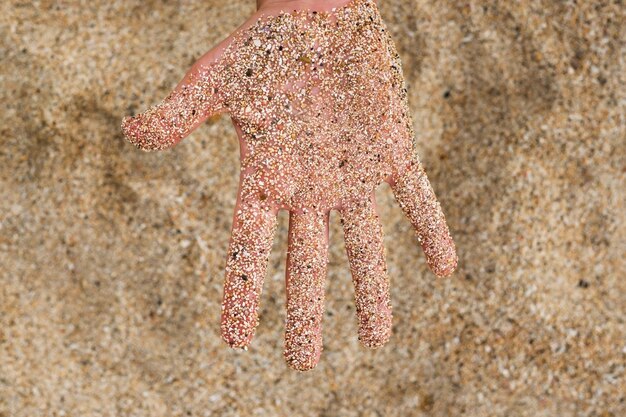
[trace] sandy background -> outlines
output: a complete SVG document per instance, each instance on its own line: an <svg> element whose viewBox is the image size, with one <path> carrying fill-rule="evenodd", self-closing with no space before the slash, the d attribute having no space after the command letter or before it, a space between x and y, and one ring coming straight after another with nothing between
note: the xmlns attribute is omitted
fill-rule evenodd
<svg viewBox="0 0 626 417"><path fill-rule="evenodd" d="M262 300L261 324L249 352L231 350L219 339L219 317L225 259L238 176L238 147L227 116L210 121L174 150L159 154L143 154L122 140L119 127L122 116L157 103L169 92L196 58L240 24L253 9L254 1L6 1L0 2L0 358L0 416L560 416L626 416L626 218L626 28L623 1L434 1L384 0L380 6L404 60L421 156L444 208L461 257L459 271L450 279L438 280L428 271L412 230L385 186L378 193L385 231L394 310L394 336L385 347L371 352L358 344L352 286L336 213L331 216L331 245L324 352L318 369L304 374L289 370L283 362L284 276L287 216L283 212Z"/></svg>

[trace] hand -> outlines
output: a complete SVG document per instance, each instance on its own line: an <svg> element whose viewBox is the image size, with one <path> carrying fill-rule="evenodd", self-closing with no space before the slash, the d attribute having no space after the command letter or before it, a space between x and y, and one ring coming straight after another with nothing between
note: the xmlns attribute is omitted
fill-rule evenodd
<svg viewBox="0 0 626 417"><path fill-rule="evenodd" d="M284 352L287 363L295 369L308 370L317 365L322 349L322 324L328 241L328 216L331 209L339 210L354 284L360 341L367 347L381 347L391 336L392 316L381 226L374 198L374 189L384 180L390 184L396 198L416 230L430 268L439 276L451 275L458 261L443 213L414 150L414 136L399 57L373 0L353 0L337 10L299 11L270 13L259 11L226 40L199 60L176 89L160 104L135 117L124 119L123 130L128 140L143 150L161 150L175 145L210 115L228 111L239 135L241 150L241 175L227 265L222 314L222 337L231 347L246 347L253 337L258 320L258 304L276 224L277 210L288 209L290 217L286 286L287 298L287 317Z"/></svg>

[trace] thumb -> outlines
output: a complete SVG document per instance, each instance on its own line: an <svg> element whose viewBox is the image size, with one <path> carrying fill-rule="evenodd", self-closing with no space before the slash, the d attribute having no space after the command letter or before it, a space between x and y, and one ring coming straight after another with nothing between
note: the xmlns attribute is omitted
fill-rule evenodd
<svg viewBox="0 0 626 417"><path fill-rule="evenodd" d="M160 103L150 108L143 113L133 117L125 117L122 122L122 130L126 139L138 148L146 151L167 149L175 145L187 136L209 117L224 111L222 84L220 73L220 64L212 50L204 56L189 69L184 78L168 96Z"/></svg>

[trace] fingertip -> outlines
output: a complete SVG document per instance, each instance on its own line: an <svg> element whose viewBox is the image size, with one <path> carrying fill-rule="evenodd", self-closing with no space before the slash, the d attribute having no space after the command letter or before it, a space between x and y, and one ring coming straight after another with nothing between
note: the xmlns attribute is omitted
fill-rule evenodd
<svg viewBox="0 0 626 417"><path fill-rule="evenodd" d="M320 361L322 349L320 345L320 348L306 349L295 349L297 350L287 349L284 352L284 358L287 365L292 369L303 372L309 371L315 368Z"/></svg>
<svg viewBox="0 0 626 417"><path fill-rule="evenodd" d="M234 331L226 326L222 326L221 337L224 342L230 347L234 349L242 349L246 350L250 344L254 336L254 331L244 331L240 330Z"/></svg>
<svg viewBox="0 0 626 417"><path fill-rule="evenodd" d="M390 339L392 334L393 320L392 308L388 300L387 303L380 305L374 310L367 309L366 311L357 312L358 322L359 322L358 339L363 346L371 349L375 349L384 346Z"/></svg>
<svg viewBox="0 0 626 417"><path fill-rule="evenodd" d="M458 264L458 257L454 251L453 254L443 260L439 260L435 263L429 266L436 276L441 278L445 278L450 276L454 273L457 268Z"/></svg>
<svg viewBox="0 0 626 417"><path fill-rule="evenodd" d="M129 116L127 116L122 119L121 128L122 132L126 138L128 140L132 133L131 125L134 118Z"/></svg>
<svg viewBox="0 0 626 417"><path fill-rule="evenodd" d="M140 133L137 126L139 122L136 117L132 116L127 116L122 119L121 129L125 140L137 148L144 151L148 151L150 150L141 144L143 143L140 139Z"/></svg>
<svg viewBox="0 0 626 417"><path fill-rule="evenodd" d="M376 349L384 346L390 340L392 333L390 326L378 333L360 334L358 338L359 342L365 347L371 349Z"/></svg>
<svg viewBox="0 0 626 417"><path fill-rule="evenodd" d="M223 306L221 322L221 339L232 348L246 349L253 339L258 321L250 318L245 320L241 318L246 317L246 316L236 309L228 308L230 304L226 303Z"/></svg>
<svg viewBox="0 0 626 417"><path fill-rule="evenodd" d="M149 115L146 119L145 114L134 116L127 116L123 118L121 128L124 138L136 148L145 152L160 151L171 148L177 144L180 140L180 135L173 134L166 136L160 134L164 129L159 128L155 130L151 127ZM156 123L163 123L162 121Z"/></svg>

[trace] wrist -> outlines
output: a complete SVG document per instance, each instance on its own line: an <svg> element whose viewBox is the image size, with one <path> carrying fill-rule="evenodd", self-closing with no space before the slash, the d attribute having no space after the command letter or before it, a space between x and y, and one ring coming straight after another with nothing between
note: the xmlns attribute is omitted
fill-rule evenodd
<svg viewBox="0 0 626 417"><path fill-rule="evenodd" d="M263 8L274 7L282 7L287 8L296 6L298 3L302 3L302 0L256 0L257 6L257 11Z"/></svg>
<svg viewBox="0 0 626 417"><path fill-rule="evenodd" d="M277 9L282 9L286 11L290 9L295 9L299 10L303 9L324 10L328 10L341 7L349 3L354 0L257 0L257 10L274 8ZM378 4L378 0L374 1Z"/></svg>

